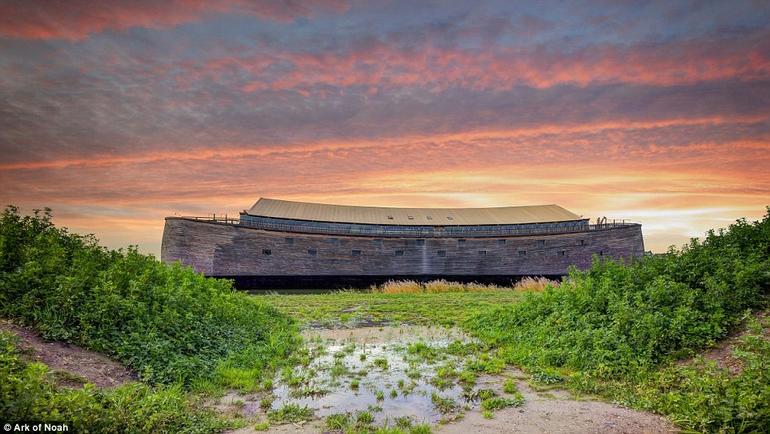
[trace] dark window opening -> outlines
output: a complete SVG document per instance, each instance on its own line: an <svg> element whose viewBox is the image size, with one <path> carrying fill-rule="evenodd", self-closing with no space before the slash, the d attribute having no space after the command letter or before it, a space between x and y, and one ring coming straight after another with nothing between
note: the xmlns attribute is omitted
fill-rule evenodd
<svg viewBox="0 0 770 434"><path fill-rule="evenodd" d="M445 257L446 255L446 251L444 250L438 250L437 252L437 256L441 257Z"/></svg>
<svg viewBox="0 0 770 434"><path fill-rule="evenodd" d="M603 251L599 251L599 256L603 256Z"/></svg>
<svg viewBox="0 0 770 434"><path fill-rule="evenodd" d="M307 251L308 255L312 256L316 256L317 254L317 250L315 249L308 249Z"/></svg>
<svg viewBox="0 0 770 434"><path fill-rule="evenodd" d="M359 250L355 249L351 251L351 255L354 256L361 256L361 250Z"/></svg>
<svg viewBox="0 0 770 434"><path fill-rule="evenodd" d="M538 245L543 246L545 246L546 243L545 240L538 240Z"/></svg>
<svg viewBox="0 0 770 434"><path fill-rule="evenodd" d="M425 244L425 240L423 239L417 239L416 241L416 245L421 246L423 246Z"/></svg>
<svg viewBox="0 0 770 434"><path fill-rule="evenodd" d="M580 245L582 246L585 245L585 240L581 239L580 241Z"/></svg>
<svg viewBox="0 0 770 434"><path fill-rule="evenodd" d="M559 251L558 254L560 256L566 256L566 251L562 250L563 251Z"/></svg>
<svg viewBox="0 0 770 434"><path fill-rule="evenodd" d="M498 239L497 242L498 245L504 245L506 244L506 240L504 239Z"/></svg>
<svg viewBox="0 0 770 434"><path fill-rule="evenodd" d="M518 255L521 256L526 256L527 252L525 251L518 251Z"/></svg>
<svg viewBox="0 0 770 434"><path fill-rule="evenodd" d="M291 245L294 243L294 239L289 237L288 237L286 238L285 239L285 243Z"/></svg>
<svg viewBox="0 0 770 434"><path fill-rule="evenodd" d="M389 215L386 217L390 220L393 220L394 218L393 216Z"/></svg>
<svg viewBox="0 0 770 434"><path fill-rule="evenodd" d="M271 250L269 249L263 249L262 252L263 255L269 255L267 256L271 255Z"/></svg>
<svg viewBox="0 0 770 434"><path fill-rule="evenodd" d="M396 250L395 252L395 256L404 256L404 251L402 250Z"/></svg>
<svg viewBox="0 0 770 434"><path fill-rule="evenodd" d="M479 250L478 253L481 256L487 256L487 251L485 250Z"/></svg>
<svg viewBox="0 0 770 434"><path fill-rule="evenodd" d="M458 245L462 245L465 244L466 240L464 239L459 239L457 240L458 244Z"/></svg>

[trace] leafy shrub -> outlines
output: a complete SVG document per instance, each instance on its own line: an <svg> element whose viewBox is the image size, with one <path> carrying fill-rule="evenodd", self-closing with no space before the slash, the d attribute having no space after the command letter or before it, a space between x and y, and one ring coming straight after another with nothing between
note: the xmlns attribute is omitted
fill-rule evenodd
<svg viewBox="0 0 770 434"><path fill-rule="evenodd" d="M644 258L629 264L596 260L588 271L572 270L568 279L558 287L548 286L541 292L527 293L521 303L488 309L472 317L464 325L488 344L500 346L505 361L527 368L534 380L549 384L565 380L573 389L601 394L636 407L653 410L670 415L675 422L688 429L725 432L760 432L770 426L770 345L766 339L756 338L750 350L744 349L738 352L747 367L737 376L713 366L680 366L674 361L691 355L723 338L743 320L747 311L766 305L770 286L770 211L768 207L768 213L761 221L749 223L741 219L726 230L710 231L702 242L694 240L680 250L671 249L668 253Z"/></svg>
<svg viewBox="0 0 770 434"><path fill-rule="evenodd" d="M694 240L682 250L643 259L628 265L610 261L596 261L588 271L572 270L568 280L557 287L548 287L540 293L527 293L521 303L490 309L471 318L466 325L487 342L506 346L504 353L507 361L526 366L551 366L593 371L605 377L611 377L691 354L725 336L741 319L746 309L759 306L765 301L770 283L770 213L762 221L751 224L741 219L726 231L710 232L702 243Z"/></svg>
<svg viewBox="0 0 770 434"><path fill-rule="evenodd" d="M12 335L0 332L0 419L6 422L33 421L44 421L55 424L66 423L72 432L100 432L123 433L149 432L190 433L207 433L221 430L226 425L212 413L192 406L179 386L155 388L138 383L128 384L112 390L99 390L90 385L78 390L57 390L54 385L53 376L42 363L26 363L21 359Z"/></svg>
<svg viewBox="0 0 770 434"><path fill-rule="evenodd" d="M263 371L273 369L289 356L300 343L294 322L259 300L234 291L229 281L203 277L188 267L162 264L151 256L140 254L134 249L112 251L99 246L95 237L72 234L52 224L49 210L22 217L17 208L9 207L0 215L0 315L15 318L38 329L48 339L66 341L112 355L138 372L142 379L151 383L192 385L206 383L243 388L254 388Z"/></svg>

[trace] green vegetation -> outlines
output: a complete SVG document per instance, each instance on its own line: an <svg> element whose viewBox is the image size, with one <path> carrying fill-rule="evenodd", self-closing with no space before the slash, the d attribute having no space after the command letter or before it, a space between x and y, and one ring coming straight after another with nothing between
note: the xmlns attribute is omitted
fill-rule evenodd
<svg viewBox="0 0 770 434"><path fill-rule="evenodd" d="M669 413L680 426L693 430L740 432L760 431L770 425L770 408L768 370L770 359L765 340L759 339L738 354L747 366L737 377L713 366L680 367L674 361L691 355L723 338L746 318L746 311L766 305L770 283L770 211L761 222L749 223L742 219L725 231L710 232L702 242L694 240L680 251L672 250L666 254L646 258L628 265L598 260L586 272L572 271L568 280L557 287L547 287L544 291L527 293L519 303L489 309L466 321L465 326L489 344L499 346L506 362L521 366L533 373L533 380L549 384L568 380L568 386L580 391L603 394L637 407Z"/></svg>
<svg viewBox="0 0 770 434"><path fill-rule="evenodd" d="M44 421L55 424L66 423L72 432L101 432L124 433L149 432L198 433L219 431L228 425L212 413L191 402L179 387L155 388L139 383L133 383L111 390L99 390L90 385L78 390L58 389L55 384L53 375L44 364L36 362L29 363L24 361L16 347L14 336L0 332L0 418L4 421Z"/></svg>
<svg viewBox="0 0 770 434"><path fill-rule="evenodd" d="M16 208L8 207L0 218L0 315L14 318L39 330L45 338L70 342L113 356L135 370L143 380L155 384L176 384L211 383L216 386L255 388L263 371L272 370L290 355L300 342L296 329L291 320L260 300L235 292L228 281L206 278L186 267L165 265L150 256L140 254L134 249L111 251L99 246L94 237L71 234L51 224L49 211L22 218Z"/></svg>
<svg viewBox="0 0 770 434"><path fill-rule="evenodd" d="M399 417L394 420L395 426L390 426L386 420L385 426L377 426L373 425L375 420L371 412L365 411L361 411L353 415L346 413L332 414L326 418L326 428L330 430L339 431L349 434L431 434L430 425L422 424L415 425L409 417Z"/></svg>
<svg viewBox="0 0 770 434"><path fill-rule="evenodd" d="M320 326L360 325L406 323L410 324L456 326L485 308L519 302L525 292L506 290L488 290L490 291L452 293L450 297L443 293L418 293L390 294L363 292L342 291L331 294L255 295L257 299L265 301L280 311L302 323Z"/></svg>
<svg viewBox="0 0 770 434"><path fill-rule="evenodd" d="M292 403L284 405L278 409L269 411L268 413L268 417L271 422L279 423L296 422L306 421L313 418L313 410L305 406L300 406L297 404Z"/></svg>
<svg viewBox="0 0 770 434"><path fill-rule="evenodd" d="M515 407L520 406L524 403L524 399L521 395L517 393L514 398L492 397L485 399L481 402L481 406L482 410L488 411L492 411L497 410L508 407Z"/></svg>
<svg viewBox="0 0 770 434"><path fill-rule="evenodd" d="M227 281L205 278L185 267L164 265L134 249L111 251L98 246L94 237L73 235L52 225L48 211L23 218L14 207L0 215L0 315L36 328L48 339L70 342L113 356L137 372L143 382L103 391L88 385L78 390L61 389L44 365L23 360L9 335L0 335L0 418L7 420L40 420L69 423L78 431L145 432L213 432L234 425L204 409L196 392L218 394L225 388L268 392L260 402L270 421L250 420L256 430L269 428L270 424L304 421L313 418L313 410L290 403L272 411L272 374L279 368L292 396L314 396L326 392L311 381L316 371L304 368L327 350L320 344L312 351L303 351L293 318L303 325L364 325L405 322L414 324L460 326L480 339L482 343L454 341L446 349L419 342L404 347L407 377L417 381L423 361L435 367L435 374L423 373L437 389L461 383L465 400L480 403L483 416L491 419L495 410L524 404L513 378L502 383L505 396L497 396L492 389L473 390L479 373L500 374L509 363L523 368L533 389L567 388L577 393L595 394L632 407L662 413L686 430L733 433L763 431L770 423L770 320L767 308L770 289L770 214L756 224L740 221L724 231L712 232L701 242L627 264L597 260L589 271L573 271L562 284L535 279L518 289L460 285L444 282L394 284L368 292L340 292L332 294L250 296L234 292ZM373 405L369 411L329 416L326 428L355 433L430 433L430 427L402 419L376 427L374 414L383 408ZM743 336L734 340L732 371L696 354L745 327ZM344 360L358 349L348 343L323 366L334 379L351 374ZM434 392L429 398L440 412L456 414L461 404ZM362 375L372 366L384 371L398 367L377 356L356 375ZM373 391L377 401L399 397L395 388ZM406 397L418 383L399 380L397 388ZM450 365L448 355L464 359L462 364ZM350 389L358 390L360 378L350 379Z"/></svg>
<svg viewBox="0 0 770 434"><path fill-rule="evenodd" d="M450 398L442 396L434 392L431 396L431 400L436 409L440 412L445 414L453 412L458 409L458 405L455 401Z"/></svg>
<svg viewBox="0 0 770 434"><path fill-rule="evenodd" d="M514 394L518 392L518 389L515 380L509 378L504 381L503 386L503 391L508 394Z"/></svg>
<svg viewBox="0 0 770 434"><path fill-rule="evenodd" d="M382 370L388 370L389 366L387 358L381 357L373 360L373 365L378 368Z"/></svg>

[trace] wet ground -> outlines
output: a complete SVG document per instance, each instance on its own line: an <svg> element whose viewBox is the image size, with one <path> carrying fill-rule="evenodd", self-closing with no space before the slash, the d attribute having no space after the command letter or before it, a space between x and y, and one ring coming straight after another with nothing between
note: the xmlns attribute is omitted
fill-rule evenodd
<svg viewBox="0 0 770 434"><path fill-rule="evenodd" d="M255 432L255 427L273 432L332 432L324 421L328 416L345 414L353 420L371 416L371 426L393 426L405 420L410 424L430 424L437 433L501 432L549 433L553 432L652 433L677 431L664 418L603 402L577 399L567 392L554 387L542 388L531 385L524 374L510 367L496 374L477 373L472 366L479 356L477 342L454 328L402 326L305 331L304 335L311 357L308 364L278 373L274 379L272 392L249 395L229 394L220 401L218 409L234 411L259 424L242 428L238 433ZM288 406L307 410L308 417L291 423L268 422L268 413L280 412ZM484 411L480 403L485 394L508 402L492 411Z"/></svg>
<svg viewBox="0 0 770 434"><path fill-rule="evenodd" d="M249 396L227 395L223 402L237 402L245 415L279 411L290 404L311 409L315 417L324 418L333 414L371 414L374 424L383 425L400 418L407 418L413 423L433 424L452 418L452 414L478 406L478 399L472 392L474 387L458 377L466 364L461 356L447 352L450 345L455 350L474 345L474 341L457 330L414 326L397 327L375 327L348 329L306 331L304 335L312 358L309 364L280 372L274 377L272 393Z"/></svg>
<svg viewBox="0 0 770 434"><path fill-rule="evenodd" d="M462 399L463 386L452 378L464 368L464 362L461 357L447 353L447 346L472 343L471 339L456 330L424 327L375 327L344 330L324 330L305 333L313 354L317 355L307 367L295 368L292 377L281 375L276 379L272 409L276 410L289 403L311 407L320 418L337 413L351 413L370 411L378 423L387 418L407 417L416 422L436 423L446 414L435 407L435 397L469 407L475 402ZM288 384L298 377L309 380L299 386Z"/></svg>

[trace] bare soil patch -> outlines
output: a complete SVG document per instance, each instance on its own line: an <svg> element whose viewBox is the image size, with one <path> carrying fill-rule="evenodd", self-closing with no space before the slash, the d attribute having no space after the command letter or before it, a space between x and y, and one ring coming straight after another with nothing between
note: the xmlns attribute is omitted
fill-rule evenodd
<svg viewBox="0 0 770 434"><path fill-rule="evenodd" d="M463 418L445 425L439 425L433 430L437 434L459 434L476 433L487 434L510 432L525 434L596 433L670 433L680 431L663 417L649 413L637 411L600 401L576 399L567 391L555 389L544 392L535 391L524 381L517 381L517 387L526 400L522 407L511 407L496 411L492 419L485 419L479 410L467 411ZM497 390L502 396L502 379L497 376L486 376L479 379L482 387ZM521 371L513 369L506 372L506 376L521 378Z"/></svg>
<svg viewBox="0 0 770 434"><path fill-rule="evenodd" d="M739 374L743 369L743 362L733 354L735 349L742 338L746 336L749 332L744 324L736 333L720 342L714 347L702 353L701 356L704 360L713 361L718 366L729 371L733 375ZM762 333L766 339L770 339L770 311L761 311L753 314L756 319L762 324ZM693 363L693 358L679 362L684 365Z"/></svg>
<svg viewBox="0 0 770 434"><path fill-rule="evenodd" d="M17 325L7 320L0 320L0 330L15 334L19 340L19 347L30 360L44 363L53 371L56 376L58 384L67 387L80 387L87 382L92 383L98 387L103 388L113 387L136 380L136 376L126 367L102 354L82 348L78 346L60 342L48 342L41 338L38 333L29 328Z"/></svg>

